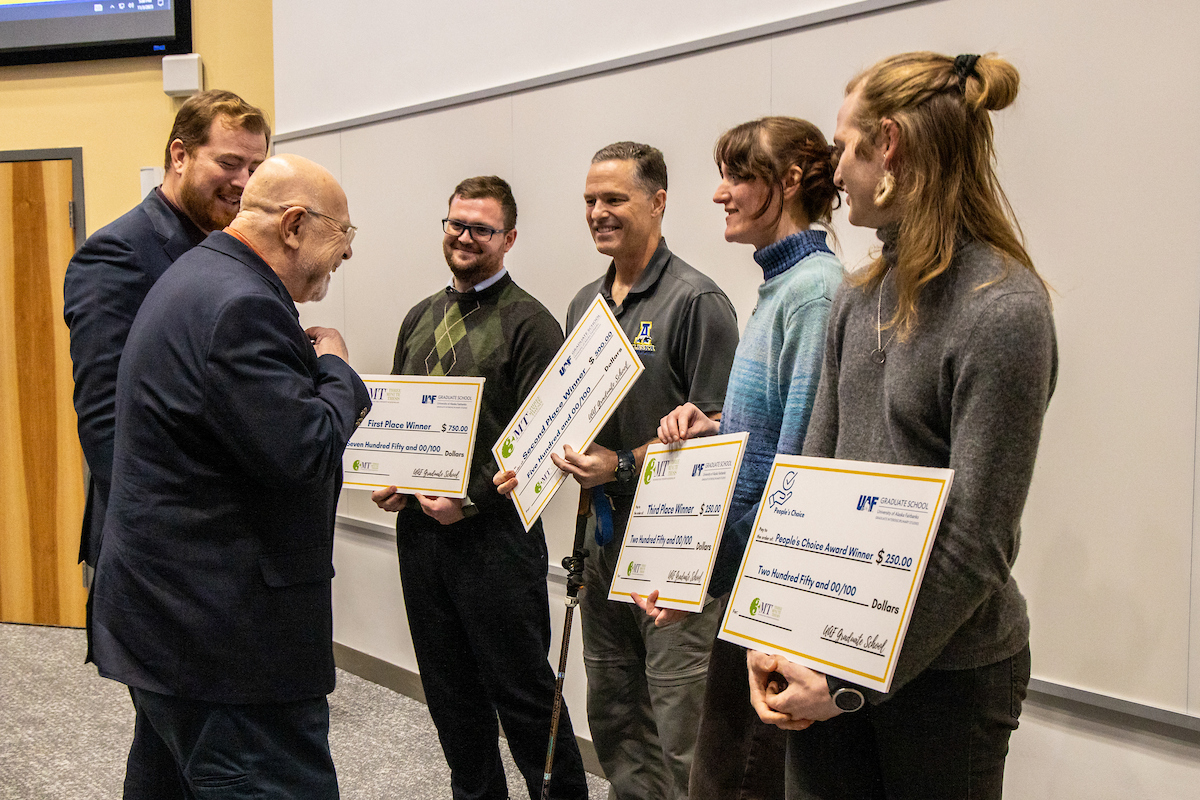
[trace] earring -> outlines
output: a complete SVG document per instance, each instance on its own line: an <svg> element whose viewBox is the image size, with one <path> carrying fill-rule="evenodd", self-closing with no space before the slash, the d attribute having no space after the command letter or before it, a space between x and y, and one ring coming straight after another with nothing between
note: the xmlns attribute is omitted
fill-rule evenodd
<svg viewBox="0 0 1200 800"><path fill-rule="evenodd" d="M890 204L894 197L895 185L895 178L893 173L889 170L885 170L884 174L877 185L874 196L874 203L876 207L883 208Z"/></svg>

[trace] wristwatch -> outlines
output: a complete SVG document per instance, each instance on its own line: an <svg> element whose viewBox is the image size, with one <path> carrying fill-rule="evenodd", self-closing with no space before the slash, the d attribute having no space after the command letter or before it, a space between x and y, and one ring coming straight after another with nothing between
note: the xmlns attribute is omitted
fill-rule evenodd
<svg viewBox="0 0 1200 800"><path fill-rule="evenodd" d="M833 702L842 712L851 713L860 710L865 704L865 698L860 690L839 679L827 675L826 678Z"/></svg>
<svg viewBox="0 0 1200 800"><path fill-rule="evenodd" d="M634 485L636 478L636 463L634 455L631 450L619 450L617 454L616 480L619 486L623 489L628 489Z"/></svg>

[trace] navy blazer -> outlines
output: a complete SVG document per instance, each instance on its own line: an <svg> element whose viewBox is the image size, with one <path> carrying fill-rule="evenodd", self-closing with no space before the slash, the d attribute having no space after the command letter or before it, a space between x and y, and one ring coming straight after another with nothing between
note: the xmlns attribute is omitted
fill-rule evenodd
<svg viewBox="0 0 1200 800"><path fill-rule="evenodd" d="M70 352L73 364L74 400L80 441L91 475L78 559L95 566L111 478L114 419L115 386L120 356L133 321L150 287L176 259L204 238L198 228L187 226L153 190L138 206L92 235L73 256L67 268L64 286L64 318L70 330Z"/></svg>
<svg viewBox="0 0 1200 800"><path fill-rule="evenodd" d="M129 334L118 372L112 488L93 590L93 658L102 675L150 691L220 703L284 702L323 695L334 688L331 599L333 529L344 447L370 406L366 386L337 355L318 356L300 325L296 308L278 276L245 243L218 231L180 258L150 290Z"/></svg>

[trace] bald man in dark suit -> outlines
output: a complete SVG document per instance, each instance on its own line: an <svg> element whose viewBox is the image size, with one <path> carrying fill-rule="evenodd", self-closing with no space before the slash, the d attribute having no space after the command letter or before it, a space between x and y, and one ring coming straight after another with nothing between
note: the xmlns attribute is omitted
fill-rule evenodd
<svg viewBox="0 0 1200 800"><path fill-rule="evenodd" d="M118 372L112 485L93 591L93 657L102 675L129 685L138 715L136 737L153 737L168 749L185 797L297 797L331 800L339 795L329 748L327 695L334 687L331 596L333 530L344 446L371 406L366 387L349 365L345 343L333 328L301 328L295 303L323 298L332 272L350 255L353 236L345 194L327 171L302 157L287 155L267 159L245 187L241 210L233 222L178 259L150 290L130 331ZM128 772L147 768L130 760Z"/></svg>

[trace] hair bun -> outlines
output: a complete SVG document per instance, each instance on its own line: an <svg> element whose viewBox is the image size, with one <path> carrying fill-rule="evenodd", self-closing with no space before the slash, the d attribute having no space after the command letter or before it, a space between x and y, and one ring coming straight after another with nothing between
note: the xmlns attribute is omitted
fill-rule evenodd
<svg viewBox="0 0 1200 800"><path fill-rule="evenodd" d="M972 108L993 111L1004 109L1014 102L1019 89L1019 71L1007 60L993 54L988 54L979 57L974 66L973 72L975 80L966 79L965 84L965 100Z"/></svg>

